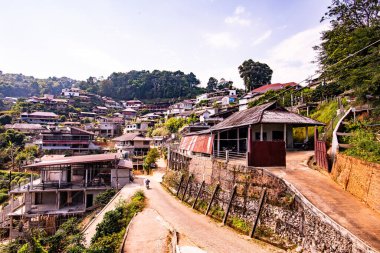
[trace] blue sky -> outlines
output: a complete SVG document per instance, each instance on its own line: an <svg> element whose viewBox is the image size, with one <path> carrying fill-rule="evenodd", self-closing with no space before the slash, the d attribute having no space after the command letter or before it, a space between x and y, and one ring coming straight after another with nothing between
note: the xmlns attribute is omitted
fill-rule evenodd
<svg viewBox="0 0 380 253"><path fill-rule="evenodd" d="M316 65L309 63L316 57L311 47L319 43L320 32L327 28L327 24L319 24L320 19L331 0L250 0L245 1L219 0L124 0L103 1L97 0L68 0L62 1L56 0L12 1L0 0L0 68L3 72L20 73L42 78L50 76L66 76L82 80L92 76L107 76L116 71L125 72L132 70L181 70L186 73L194 72L204 85L210 76L232 80L237 86L242 87L242 82L237 69L244 60L250 59L267 63L274 71L272 82L298 82L314 73Z"/></svg>

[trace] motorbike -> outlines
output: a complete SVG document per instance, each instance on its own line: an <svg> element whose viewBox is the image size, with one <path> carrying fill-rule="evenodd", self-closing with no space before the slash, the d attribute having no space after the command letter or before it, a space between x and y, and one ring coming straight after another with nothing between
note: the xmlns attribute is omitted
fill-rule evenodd
<svg viewBox="0 0 380 253"><path fill-rule="evenodd" d="M149 189L150 187L149 188L150 180L146 179L145 182L146 189Z"/></svg>

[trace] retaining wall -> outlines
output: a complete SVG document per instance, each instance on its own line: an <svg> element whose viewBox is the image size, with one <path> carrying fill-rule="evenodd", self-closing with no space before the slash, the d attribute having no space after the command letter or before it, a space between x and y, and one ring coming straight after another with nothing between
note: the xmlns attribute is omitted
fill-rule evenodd
<svg viewBox="0 0 380 253"><path fill-rule="evenodd" d="M232 188L236 183L237 187L236 195L233 201L227 224L238 229L247 234L251 227L258 210L260 193L265 186L267 190L266 202L260 220L260 224L254 236L284 248L297 248L306 252L375 252L363 242L341 227L320 211L298 192L293 186L264 169L256 168L235 164L229 164L213 159L201 157L192 157L185 169L181 171L169 171L163 181L175 193L179 186L180 176L184 174L184 179L178 195L182 198L190 174L192 174L184 200L190 204L193 203L202 181L205 180L205 186L199 197L196 208L204 213L216 184L219 183L221 188L217 194L209 215L221 220L228 205Z"/></svg>
<svg viewBox="0 0 380 253"><path fill-rule="evenodd" d="M352 194L367 204L372 208L379 212L380 212L380 164L372 163L361 160L353 157L347 156L343 154L337 154L331 173L331 177L344 189Z"/></svg>

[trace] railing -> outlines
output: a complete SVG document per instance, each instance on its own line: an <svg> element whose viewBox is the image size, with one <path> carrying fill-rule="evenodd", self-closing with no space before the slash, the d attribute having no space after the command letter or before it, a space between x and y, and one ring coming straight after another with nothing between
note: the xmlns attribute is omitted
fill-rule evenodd
<svg viewBox="0 0 380 253"><path fill-rule="evenodd" d="M215 158L224 159L227 161L232 160L245 160L247 156L247 153L245 152L240 152L228 150L221 151L217 152L216 149L213 153L213 155Z"/></svg>

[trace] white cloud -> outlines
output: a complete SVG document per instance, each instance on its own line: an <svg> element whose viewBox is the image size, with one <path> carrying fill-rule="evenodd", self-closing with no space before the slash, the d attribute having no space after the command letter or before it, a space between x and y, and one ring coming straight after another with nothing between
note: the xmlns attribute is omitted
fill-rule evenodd
<svg viewBox="0 0 380 253"><path fill-rule="evenodd" d="M317 65L311 62L315 60L316 54L312 47L320 43L320 32L326 29L326 25L320 25L301 32L300 32L284 40L275 46L270 52L268 58L263 60L274 70L272 82L287 82L291 81L300 82L314 74L317 69Z"/></svg>
<svg viewBox="0 0 380 253"><path fill-rule="evenodd" d="M237 6L234 12L235 15L239 15L245 12L245 8L242 6Z"/></svg>
<svg viewBox="0 0 380 253"><path fill-rule="evenodd" d="M216 48L232 48L230 49L237 48L239 45L239 41L238 41L234 38L233 38L231 34L227 32L223 32L219 33L211 33L205 34L205 36L204 37L207 43L208 44Z"/></svg>
<svg viewBox="0 0 380 253"><path fill-rule="evenodd" d="M234 15L226 17L224 21L225 21L226 24L235 24L243 26L248 26L251 24L251 20L245 17L242 16L245 14L246 14L245 8L242 6L237 6L234 12Z"/></svg>
<svg viewBox="0 0 380 253"><path fill-rule="evenodd" d="M269 30L267 31L262 35L254 40L252 44L254 46L258 45L265 41L266 40L271 36L272 32L273 31Z"/></svg>

